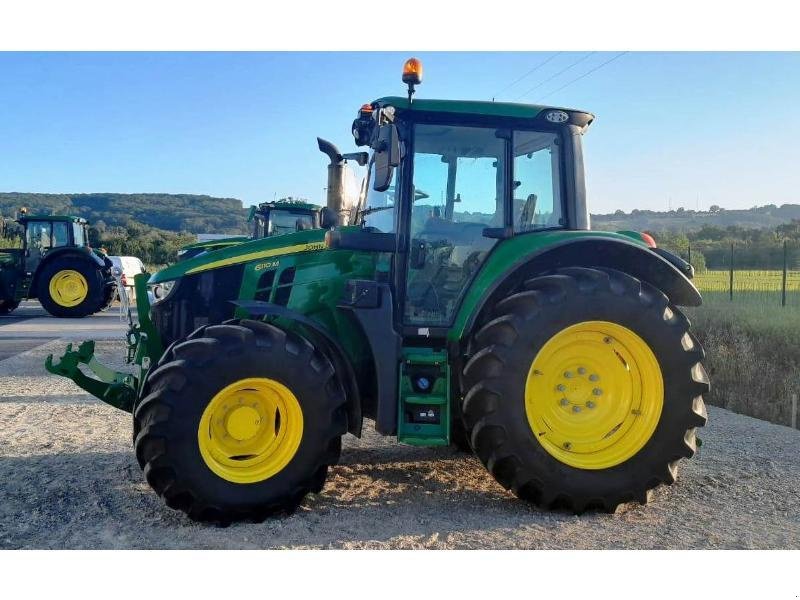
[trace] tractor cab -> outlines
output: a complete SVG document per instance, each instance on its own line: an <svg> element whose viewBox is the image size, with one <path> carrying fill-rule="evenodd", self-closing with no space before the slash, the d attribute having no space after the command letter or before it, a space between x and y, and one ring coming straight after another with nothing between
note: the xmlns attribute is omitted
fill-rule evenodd
<svg viewBox="0 0 800 600"><path fill-rule="evenodd" d="M320 207L306 202L291 200L279 200L281 201L265 202L260 204L251 214L253 226L253 239L259 239L271 236L282 235L312 229L320 228Z"/></svg>
<svg viewBox="0 0 800 600"><path fill-rule="evenodd" d="M332 242L343 248L353 243L394 249L393 279L405 328L447 328L452 324L467 288L500 241L535 232L588 229L580 137L594 116L580 111L490 102L415 100L409 97L384 97L362 107L352 129L357 144L371 148L366 196L361 214L365 233L359 241L343 233L339 239L332 235Z"/></svg>
<svg viewBox="0 0 800 600"><path fill-rule="evenodd" d="M24 229L24 246L27 271L34 271L43 258L54 249L70 247L77 248L88 247L88 238L87 223L85 219L79 217L65 216L23 215L17 220Z"/></svg>
<svg viewBox="0 0 800 600"><path fill-rule="evenodd" d="M19 218L4 223L4 237L18 240L19 247L0 250L6 257L5 265L29 276L34 273L44 258L55 250L63 248L80 248L88 246L87 220L78 217L64 216L28 215L26 210L22 209Z"/></svg>

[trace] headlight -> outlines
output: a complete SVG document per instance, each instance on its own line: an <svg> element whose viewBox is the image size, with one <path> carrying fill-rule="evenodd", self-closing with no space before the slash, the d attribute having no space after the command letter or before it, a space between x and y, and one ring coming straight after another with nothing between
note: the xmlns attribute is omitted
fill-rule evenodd
<svg viewBox="0 0 800 600"><path fill-rule="evenodd" d="M168 281L154 284L148 284L148 294L151 304L154 304L162 301L168 297L175 287L177 280Z"/></svg>

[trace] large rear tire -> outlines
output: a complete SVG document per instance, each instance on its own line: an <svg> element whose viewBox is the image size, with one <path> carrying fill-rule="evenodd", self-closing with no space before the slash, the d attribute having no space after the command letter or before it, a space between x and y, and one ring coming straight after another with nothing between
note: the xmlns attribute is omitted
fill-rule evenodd
<svg viewBox="0 0 800 600"><path fill-rule="evenodd" d="M238 520L260 521L272 514L293 511L308 493L322 491L329 466L336 464L347 425L344 391L330 361L302 337L262 322L245 320L200 328L185 340L174 344L147 378L144 396L134 411L135 451L147 481L170 507L185 512L191 519L225 524Z"/></svg>
<svg viewBox="0 0 800 600"><path fill-rule="evenodd" d="M56 317L84 317L99 311L104 301L104 280L102 268L89 260L68 255L61 257L57 257L43 266L38 278L37 298L48 313Z"/></svg>
<svg viewBox="0 0 800 600"><path fill-rule="evenodd" d="M579 513L594 507L613 512L619 504L631 501L647 502L649 489L675 481L678 459L691 457L696 449L694 428L704 425L707 418L702 396L710 387L702 363L704 352L689 330L689 322L659 290L626 274L612 270L569 268L525 281L516 292L497 303L471 339L471 356L462 372L465 394L462 411L473 450L501 485L542 508L564 508Z"/></svg>

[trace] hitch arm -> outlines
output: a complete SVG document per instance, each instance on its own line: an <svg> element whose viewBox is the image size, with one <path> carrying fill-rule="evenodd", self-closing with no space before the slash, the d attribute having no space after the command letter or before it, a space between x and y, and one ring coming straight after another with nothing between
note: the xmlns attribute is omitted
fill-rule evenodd
<svg viewBox="0 0 800 600"><path fill-rule="evenodd" d="M52 354L45 359L45 367L51 373L69 378L80 387L94 396L111 405L127 412L132 412L136 394L133 375L117 372L101 364L94 356L95 345L93 340L82 342L77 350L73 350L72 343L68 344L64 355L54 364ZM80 370L79 364L85 364L97 378L89 377Z"/></svg>

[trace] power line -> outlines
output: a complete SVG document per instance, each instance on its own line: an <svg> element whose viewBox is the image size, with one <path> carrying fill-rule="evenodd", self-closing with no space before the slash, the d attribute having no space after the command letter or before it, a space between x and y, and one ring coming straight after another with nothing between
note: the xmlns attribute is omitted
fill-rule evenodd
<svg viewBox="0 0 800 600"><path fill-rule="evenodd" d="M622 56L628 53L628 51L623 51L616 55L610 59L604 62L584 73L578 77L568 82L562 86L552 91L548 94L539 99L543 100L547 98L589 75L595 72L601 68L607 65L616 60Z"/></svg>
<svg viewBox="0 0 800 600"><path fill-rule="evenodd" d="M516 100L525 96L526 96L543 85L556 78L571 69L578 64L582 62L594 54L596 52L590 52L585 55L579 59L538 84L514 99Z"/></svg>
<svg viewBox="0 0 800 600"><path fill-rule="evenodd" d="M556 52L548 58L538 64L528 71L523 75L502 89L494 95L492 101L502 93L511 88L518 83L536 71L540 68L547 64L563 52L558 51L560 52Z"/></svg>

